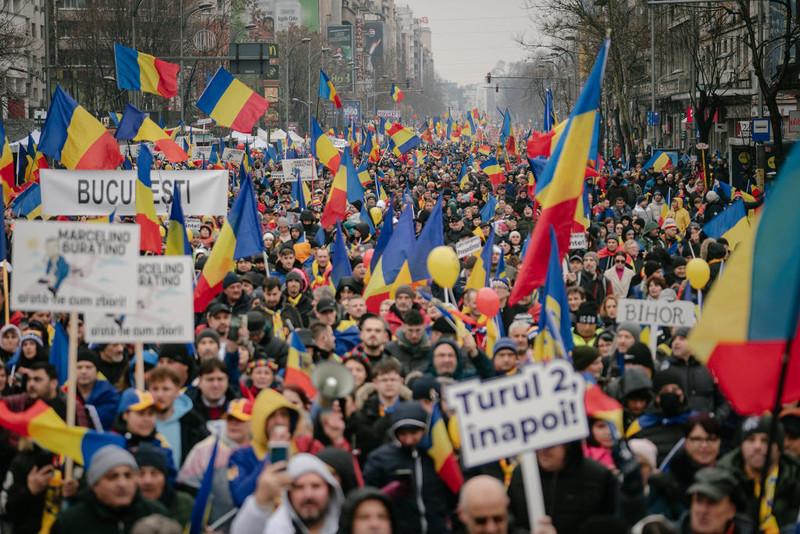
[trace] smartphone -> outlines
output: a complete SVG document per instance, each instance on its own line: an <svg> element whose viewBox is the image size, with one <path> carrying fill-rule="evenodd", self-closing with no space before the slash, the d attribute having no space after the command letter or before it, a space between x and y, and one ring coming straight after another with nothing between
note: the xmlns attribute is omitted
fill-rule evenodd
<svg viewBox="0 0 800 534"><path fill-rule="evenodd" d="M270 464L274 464L283 461L287 461L289 458L290 442L280 441L282 442L269 442L268 447L269 450Z"/></svg>

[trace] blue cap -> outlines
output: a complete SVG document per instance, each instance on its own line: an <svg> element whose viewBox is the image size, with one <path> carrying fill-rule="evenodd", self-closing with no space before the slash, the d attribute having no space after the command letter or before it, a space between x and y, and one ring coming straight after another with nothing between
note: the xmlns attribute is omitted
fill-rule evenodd
<svg viewBox="0 0 800 534"><path fill-rule="evenodd" d="M510 350L516 354L518 354L516 343L510 338L506 337L502 337L494 343L493 350L493 357L501 350L505 349Z"/></svg>

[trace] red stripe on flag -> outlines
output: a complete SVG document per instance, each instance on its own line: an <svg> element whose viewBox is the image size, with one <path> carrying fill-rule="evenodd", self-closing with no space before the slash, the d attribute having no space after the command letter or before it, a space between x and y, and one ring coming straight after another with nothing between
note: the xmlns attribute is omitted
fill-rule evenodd
<svg viewBox="0 0 800 534"><path fill-rule="evenodd" d="M220 283L213 287L209 286L208 282L202 273L198 278L194 292L194 309L195 313L203 313L209 304L222 290L222 284Z"/></svg>
<svg viewBox="0 0 800 534"><path fill-rule="evenodd" d="M284 385L294 385L298 387L312 399L316 396L317 392L312 383L310 376L302 371L302 370L291 367L286 367L285 374Z"/></svg>
<svg viewBox="0 0 800 534"><path fill-rule="evenodd" d="M124 160L117 142L108 132L105 132L85 151L75 167L76 170L113 170Z"/></svg>
<svg viewBox="0 0 800 534"><path fill-rule="evenodd" d="M178 64L166 62L157 58L154 58L154 66L159 75L159 79L157 89L161 96L168 98L178 95L177 81L177 77L180 67Z"/></svg>
<svg viewBox="0 0 800 534"><path fill-rule="evenodd" d="M261 118L269 107L269 103L257 93L253 92L244 104L231 125L230 128L236 131L244 132L252 129L251 125Z"/></svg>

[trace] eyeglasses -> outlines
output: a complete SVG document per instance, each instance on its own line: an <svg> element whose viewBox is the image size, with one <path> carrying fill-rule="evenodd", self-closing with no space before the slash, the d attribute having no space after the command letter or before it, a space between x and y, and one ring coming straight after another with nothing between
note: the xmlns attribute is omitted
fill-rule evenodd
<svg viewBox="0 0 800 534"><path fill-rule="evenodd" d="M712 444L720 441L720 436L713 436L701 437L691 437L687 438L687 441L693 444L699 444L703 443L708 444Z"/></svg>
<svg viewBox="0 0 800 534"><path fill-rule="evenodd" d="M614 263L617 264L624 264L625 262L625 260L615 260Z"/></svg>

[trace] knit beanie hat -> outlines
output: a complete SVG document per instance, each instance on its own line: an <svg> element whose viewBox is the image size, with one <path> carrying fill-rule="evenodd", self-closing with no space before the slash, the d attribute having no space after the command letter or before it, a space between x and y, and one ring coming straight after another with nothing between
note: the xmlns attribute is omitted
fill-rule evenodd
<svg viewBox="0 0 800 534"><path fill-rule="evenodd" d="M118 445L106 445L98 450L91 458L89 468L86 475L89 486L94 487L104 475L114 468L121 465L130 467L134 470L138 469L136 461L132 454Z"/></svg>

